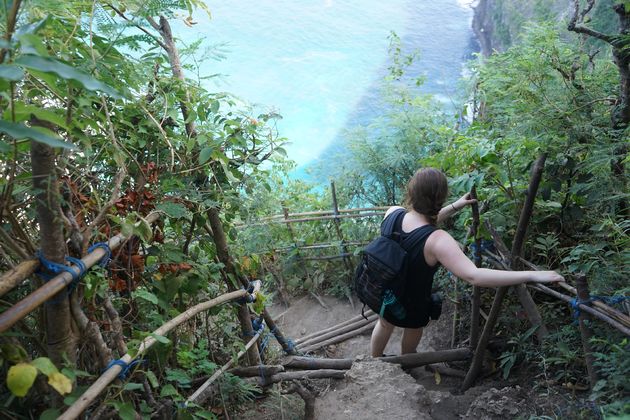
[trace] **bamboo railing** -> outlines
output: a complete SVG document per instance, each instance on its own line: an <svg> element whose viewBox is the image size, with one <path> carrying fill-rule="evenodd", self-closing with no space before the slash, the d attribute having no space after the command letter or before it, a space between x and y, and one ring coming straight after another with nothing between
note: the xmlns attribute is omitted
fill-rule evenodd
<svg viewBox="0 0 630 420"><path fill-rule="evenodd" d="M2 313L0 315L0 333L5 332L16 323L55 295L63 290L73 282L73 276L67 272L63 272L45 283L40 287ZM102 248L98 248L93 251L80 259L88 270L99 262L108 252ZM108 240L107 244L110 250L115 250L128 238L121 233ZM160 212L155 212L148 215L145 219L149 224L155 221L160 217ZM69 268L77 274L81 274L81 270L77 265L73 265Z"/></svg>

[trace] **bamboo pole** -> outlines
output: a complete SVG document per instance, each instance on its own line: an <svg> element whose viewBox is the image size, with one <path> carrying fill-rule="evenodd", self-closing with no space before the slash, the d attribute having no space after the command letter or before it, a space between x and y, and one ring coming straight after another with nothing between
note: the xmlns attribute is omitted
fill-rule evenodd
<svg viewBox="0 0 630 420"><path fill-rule="evenodd" d="M609 324L621 332L630 337L630 329L614 319L590 306L578 303L579 309L587 312L596 318ZM537 284L529 284L528 287L538 290L562 300L572 305L573 300L571 297L567 296L539 283Z"/></svg>
<svg viewBox="0 0 630 420"><path fill-rule="evenodd" d="M287 354L293 355L297 353L295 346L291 341L286 339L265 307L262 314L264 320L271 332L274 336L283 349Z"/></svg>
<svg viewBox="0 0 630 420"><path fill-rule="evenodd" d="M324 341L318 342L315 344L301 348L301 352L305 353L313 351L318 349L332 344L336 344L344 341L357 335L359 335L371 330L375 326L375 321L371 321L370 323L364 326L352 331L337 336Z"/></svg>
<svg viewBox="0 0 630 420"><path fill-rule="evenodd" d="M245 290L242 289L224 294L213 299L193 306L161 326L157 329L140 343L136 355L132 357L128 352L119 359L127 365L133 360L138 358L157 342L155 336L163 336L176 327L187 321L199 313L210 309L218 305L248 296L250 294ZM58 419L65 420L76 419L106 388L118 375L122 370L122 366L118 365L113 365L102 374ZM259 292L256 289L252 296Z"/></svg>
<svg viewBox="0 0 630 420"><path fill-rule="evenodd" d="M436 363L445 362L460 361L469 359L472 354L469 348L460 348L456 349L452 349L429 352L411 353L398 356L393 356L374 358L374 360L380 360L384 362L398 364L405 369ZM306 369L310 370L321 369L326 369L345 370L350 369L352 365L356 360L351 358L339 359L319 358L299 356L295 356L288 359L283 365L287 369Z"/></svg>
<svg viewBox="0 0 630 420"><path fill-rule="evenodd" d="M593 350L590 341L593 336L593 333L589 325L590 323L590 316L581 310L578 318L580 331L584 354L585 363L587 368L591 389L594 387L598 380L598 373L594 365L595 359L593 355ZM584 302L586 305L590 300L590 294L586 277L583 273L576 277L576 284L578 292L578 299L580 303Z"/></svg>
<svg viewBox="0 0 630 420"><path fill-rule="evenodd" d="M262 387L264 387L275 383L284 382L295 380L312 379L328 379L326 378L343 379L345 376L345 371L341 370L333 370L324 369L320 370L316 370L310 371L306 370L297 372L285 372L276 374L269 377L261 378L263 377L251 378L248 381Z"/></svg>
<svg viewBox="0 0 630 420"><path fill-rule="evenodd" d="M370 211L372 212L377 211L385 211L390 207L384 206L377 206L375 207L354 208L346 209L341 209L337 211L340 213L356 213ZM313 211L296 213L291 213L288 215L290 218L311 216L330 215L335 213L331 210L321 210L317 211ZM270 216L261 218L260 221L269 221L284 218L284 214L278 214Z"/></svg>
<svg viewBox="0 0 630 420"><path fill-rule="evenodd" d="M261 326L256 332L253 338L246 344L244 349L239 352L236 357L231 359L217 371L205 382L185 401L184 406L186 406L191 403L195 403L202 404L207 398L209 393L206 392L210 385L241 357L246 354L249 349L254 345L259 338L264 328Z"/></svg>
<svg viewBox="0 0 630 420"><path fill-rule="evenodd" d="M579 309L587 312L596 318L609 324L623 333L630 336L630 328L610 316L601 312L590 306L578 304ZM539 283L527 284L527 287L531 288L557 298L571 304L573 300L571 297L567 296ZM510 270L500 261L496 261L494 259L488 261L499 269ZM492 254L487 251L483 252L487 254ZM561 286L562 282L557 284Z"/></svg>
<svg viewBox="0 0 630 420"><path fill-rule="evenodd" d="M331 182L331 191L333 211L333 215L336 216L334 220L335 230L338 238L341 243L341 249L345 266L348 273L352 273L352 264L349 258L349 251L346 245L339 218L340 215L338 205L335 185L333 180ZM354 305L352 303L352 305L354 310ZM351 303L353 301L350 299Z"/></svg>
<svg viewBox="0 0 630 420"><path fill-rule="evenodd" d="M353 254L347 253L343 253L345 254L333 255L325 256L305 257L298 257L300 260L305 261L309 261L320 260L318 261L325 260L331 260L335 259L346 258L352 255Z"/></svg>
<svg viewBox="0 0 630 420"><path fill-rule="evenodd" d="M331 338L357 329L377 320L379 315L374 314L366 319L361 319L354 323L345 326L322 335L313 338L309 340L305 340L299 344L302 347L309 347L315 345L315 344Z"/></svg>
<svg viewBox="0 0 630 420"><path fill-rule="evenodd" d="M476 347L479 339L480 315L481 295L481 288L477 286L472 286L473 291L471 305L470 347L474 348ZM477 267L481 267L481 239L479 234L480 216L478 201L471 204L473 219L471 229L471 234L474 239L475 244L474 257L474 262ZM477 199L477 195L476 186L473 185L470 192L470 199Z"/></svg>
<svg viewBox="0 0 630 420"><path fill-rule="evenodd" d="M40 264L37 259L30 259L22 262L13 268L3 274L0 278L0 297L6 294L25 280L36 271Z"/></svg>
<svg viewBox="0 0 630 420"><path fill-rule="evenodd" d="M338 329L346 326L350 324L354 323L359 320L364 319L363 315L358 315L348 320L328 328L305 336L299 339L295 340L295 344L297 345L316 337ZM366 316L369 317L375 313L370 309L364 312Z"/></svg>
<svg viewBox="0 0 630 420"><path fill-rule="evenodd" d="M293 219L285 218L284 220L280 220L279 222L288 224L293 223L299 223L313 221L330 220L340 218L354 218L369 217L382 216L385 212L370 212L372 213L352 214L342 214L335 216L335 215L316 217L309 217L305 218Z"/></svg>
<svg viewBox="0 0 630 420"><path fill-rule="evenodd" d="M241 377L252 377L264 375L265 376L270 376L275 374L284 372L286 368L282 365L258 365L260 366L237 367L231 369L227 372L233 375Z"/></svg>
<svg viewBox="0 0 630 420"><path fill-rule="evenodd" d="M462 390L467 390L473 383L476 379L481 369L484 354L500 312L502 302L508 290L508 287L499 287L496 292L488 318L481 335L474 354L472 362L462 386ZM513 255L520 255L521 250L528 224L532 214L536 195L541 180L546 158L546 154L541 154L534 164L527 194L519 219L517 230L517 235L514 239L513 246Z"/></svg>
<svg viewBox="0 0 630 420"><path fill-rule="evenodd" d="M0 315L0 333L7 330L20 320L73 282L73 276L67 272L63 272L45 283L39 288L15 304ZM100 247L80 259L85 265L87 270L99 262L102 258L106 256L106 251ZM108 242L108 247L112 250L117 249L127 238L121 233L111 238ZM159 218L159 212L153 212L144 219L150 224ZM80 272L80 267L71 264L70 269L78 275Z"/></svg>
<svg viewBox="0 0 630 420"><path fill-rule="evenodd" d="M283 223L287 224L326 220L331 220L337 218L355 218L383 216L386 211L380 211L376 212L353 214L348 214L344 213L336 216L330 214L321 216L313 217L308 217L293 219L291 219L288 213L284 219L277 219L271 220L267 222L258 222L245 225L238 225L237 227L241 228L259 226L263 226L269 224L279 223ZM340 213L342 212L340 209Z"/></svg>
<svg viewBox="0 0 630 420"><path fill-rule="evenodd" d="M592 301L592 305L605 312L611 317L615 319L621 323L625 326L630 328L630 316L609 306L603 302L598 300ZM577 296L577 289L566 283L560 283L557 285ZM531 269L540 272L541 268L530 262L520 257L521 262Z"/></svg>
<svg viewBox="0 0 630 420"><path fill-rule="evenodd" d="M338 243L318 243L316 244L301 246L285 247L273 249L277 252L281 252L290 251L294 249L306 250L317 249L323 249L340 246ZM348 241L343 243L346 246L358 246L366 244L370 242L364 241Z"/></svg>

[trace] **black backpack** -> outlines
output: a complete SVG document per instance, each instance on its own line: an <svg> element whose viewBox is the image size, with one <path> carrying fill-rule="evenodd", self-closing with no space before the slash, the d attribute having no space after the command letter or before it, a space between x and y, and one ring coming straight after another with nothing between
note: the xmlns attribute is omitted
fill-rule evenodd
<svg viewBox="0 0 630 420"><path fill-rule="evenodd" d="M406 212L402 208L391 213L381 224L381 235L366 246L362 252L362 258L355 272L355 291L360 300L367 306L382 317L386 311L400 321L407 316L402 300L407 282L407 272L408 262L415 256L417 244L427 237L433 230L418 229L402 241L400 233L393 231L396 225ZM365 316L363 310L361 315Z"/></svg>

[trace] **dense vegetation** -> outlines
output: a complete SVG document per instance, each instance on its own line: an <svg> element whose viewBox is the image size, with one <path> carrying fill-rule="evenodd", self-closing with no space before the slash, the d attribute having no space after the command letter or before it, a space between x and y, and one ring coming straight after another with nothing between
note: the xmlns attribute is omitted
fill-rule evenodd
<svg viewBox="0 0 630 420"><path fill-rule="evenodd" d="M2 377L13 376L0 387L2 416L54 415L73 402L110 362L138 344L149 332L194 304L240 286L239 279L259 277L265 281L267 299L305 292L326 292L351 297L349 259L302 261L305 252L296 246L332 242L343 253L338 227L347 241L362 242L373 236L379 219L352 219L304 222L290 231L281 223L257 224L260 219L279 213L331 209L332 198L328 188L286 178L291 167L272 123L276 115L251 115L247 107L226 93L216 93L195 76L203 58L197 44L182 46L173 39L169 21L194 26L193 13L209 13L202 0L139 1L11 1L0 7L0 91L0 133L0 270L5 273L40 252L45 259L63 264L64 256L84 256L89 246L120 232L137 235L114 253L108 268L92 268L69 293L63 292L0 335ZM539 265L559 270L569 278L581 271L587 275L593 294L627 296L629 249L627 150L630 118L630 87L623 88L624 77L630 77L629 3L609 1L586 2L594 10L563 16L559 1L538 1L528 10L538 23L522 27L508 7L522 2L503 2L504 9L492 9L510 33L496 31L504 52L473 62L462 111L455 118L443 112L429 96L418 93L416 78L406 70L413 60L392 35L390 76L382 84L389 111L381 118L350 133L336 172L327 172L335 182L339 207L401 204L406 179L421 165L440 167L450 177L453 196L476 187L485 211L481 217L491 221L507 243L512 239L534 159L546 155L545 174L529 231L525 258ZM224 306L163 338L131 379L110 387L90 413L117 413L124 418L171 411L193 391L197 379L211 374L243 346L241 330L252 331L246 305ZM568 306L537 296L550 335L541 343L535 343L525 319L505 316L499 330L502 372L506 377L520 363L536 364L541 386L586 383L578 332ZM608 415L630 413L628 338L601 326L593 339L601 379L591 392L580 397L598 402L598 410ZM209 419L251 398L253 388L237 378L226 376L224 397L185 414ZM28 280L1 297L3 311L41 285L43 278L30 274ZM471 292L462 285L455 286L443 276L443 290L463 296ZM466 213L454 221L455 235L465 242ZM162 211L160 221L149 225L145 218L154 210ZM579 30L590 28L589 12L599 38ZM518 311L514 301L506 314Z"/></svg>

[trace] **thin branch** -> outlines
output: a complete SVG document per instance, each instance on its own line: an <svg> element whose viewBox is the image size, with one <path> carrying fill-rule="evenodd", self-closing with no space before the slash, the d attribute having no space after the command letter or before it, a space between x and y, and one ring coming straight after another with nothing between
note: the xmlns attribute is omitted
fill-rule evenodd
<svg viewBox="0 0 630 420"><path fill-rule="evenodd" d="M14 0L11 9L8 14L7 19L7 29L5 35L5 40L10 41L16 26L17 18L22 1L20 0ZM0 64L4 63L8 49L3 48L0 52Z"/></svg>
<svg viewBox="0 0 630 420"><path fill-rule="evenodd" d="M85 228L84 227L83 233L90 231L92 229L96 229L98 226L104 219L111 208L115 203L118 198L120 191L122 183L126 175L126 169L122 166L117 173L114 178L114 183L112 191L110 198L101 209L98 214L92 222ZM84 235L82 250L85 250L90 239L90 235Z"/></svg>
<svg viewBox="0 0 630 420"><path fill-rule="evenodd" d="M81 307L77 293L73 293L70 298L70 301L73 317L79 327L83 341L93 344L100 361L101 368L106 368L110 360L112 360L112 352L105 342L101 332L95 322L90 321L83 311Z"/></svg>
<svg viewBox="0 0 630 420"><path fill-rule="evenodd" d="M157 37L153 34L149 32L146 28L144 28L129 18L121 11L111 4L107 3L106 6L112 9L115 13L151 38L161 47L166 50L166 45ZM151 25L154 29L159 30L159 26L156 27L154 24L155 23L151 17L147 17L147 19Z"/></svg>
<svg viewBox="0 0 630 420"><path fill-rule="evenodd" d="M588 35L606 42L612 45L614 37L610 35L602 33L582 25L585 16L591 9L593 5L594 1L590 0L588 5L586 9L580 14L579 0L573 0L574 12L572 17L568 25L567 30Z"/></svg>

